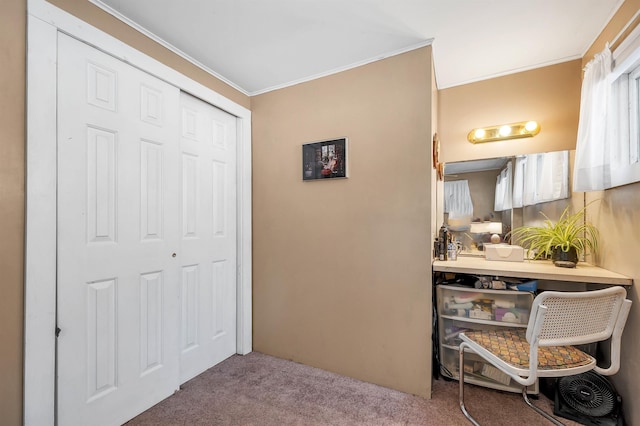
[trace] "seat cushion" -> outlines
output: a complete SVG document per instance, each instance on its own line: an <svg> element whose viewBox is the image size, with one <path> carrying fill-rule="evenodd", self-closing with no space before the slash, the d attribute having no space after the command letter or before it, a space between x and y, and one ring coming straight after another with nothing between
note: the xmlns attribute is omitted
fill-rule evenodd
<svg viewBox="0 0 640 426"><path fill-rule="evenodd" d="M492 330L464 331L464 335L473 341L494 354L504 361L518 368L529 369L529 356L530 346L526 339L526 329L498 329ZM580 350L572 346L549 346L538 348L538 369L545 370L573 368L583 366L592 362L593 358Z"/></svg>

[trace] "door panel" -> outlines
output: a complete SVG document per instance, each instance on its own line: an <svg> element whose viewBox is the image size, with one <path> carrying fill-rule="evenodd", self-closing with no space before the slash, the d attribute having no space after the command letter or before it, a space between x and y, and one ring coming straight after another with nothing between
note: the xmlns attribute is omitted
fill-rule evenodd
<svg viewBox="0 0 640 426"><path fill-rule="evenodd" d="M179 90L65 35L59 35L58 68L58 324L62 331L58 339L57 368L58 425L121 424L174 392L179 387L179 289L180 275L179 248L179 152Z"/></svg>
<svg viewBox="0 0 640 426"><path fill-rule="evenodd" d="M234 117L187 94L181 93L182 219L181 245L182 283L182 298L181 382L186 381L235 353L236 343L236 209L235 172L236 130Z"/></svg>

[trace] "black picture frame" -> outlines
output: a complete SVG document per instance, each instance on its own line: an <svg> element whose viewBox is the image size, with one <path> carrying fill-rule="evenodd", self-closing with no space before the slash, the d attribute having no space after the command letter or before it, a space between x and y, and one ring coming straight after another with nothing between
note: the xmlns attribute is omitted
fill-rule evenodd
<svg viewBox="0 0 640 426"><path fill-rule="evenodd" d="M347 178L347 138L339 138L330 140L308 143L302 145L302 177L303 181L322 180L340 178Z"/></svg>

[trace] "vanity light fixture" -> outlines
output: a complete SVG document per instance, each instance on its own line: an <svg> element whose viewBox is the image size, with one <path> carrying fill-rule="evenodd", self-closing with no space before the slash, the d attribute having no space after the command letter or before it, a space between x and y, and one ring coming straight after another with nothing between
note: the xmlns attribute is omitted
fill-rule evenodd
<svg viewBox="0 0 640 426"><path fill-rule="evenodd" d="M532 137L536 135L540 132L540 125L534 121L525 121L527 122L522 122L472 129L467 136L468 141L475 144L479 143L528 137Z"/></svg>

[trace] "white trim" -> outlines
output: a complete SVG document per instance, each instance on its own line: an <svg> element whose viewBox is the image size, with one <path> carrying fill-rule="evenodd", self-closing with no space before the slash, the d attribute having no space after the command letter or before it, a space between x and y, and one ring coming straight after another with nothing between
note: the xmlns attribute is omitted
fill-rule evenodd
<svg viewBox="0 0 640 426"><path fill-rule="evenodd" d="M247 91L200 62L147 29L133 21L110 6L104 3L100 0L88 0L88 1L142 34L166 48L189 62L193 64L242 93L248 96L250 95Z"/></svg>
<svg viewBox="0 0 640 426"><path fill-rule="evenodd" d="M179 56L195 65L215 77L248 96L254 96L281 89L335 74L384 59L414 50L429 45L433 44L433 38L428 39L416 44L392 51L388 52L347 65L337 68L291 81L285 83L254 91L248 91L222 76L203 64L147 29L100 0L87 0L91 3L158 43Z"/></svg>
<svg viewBox="0 0 640 426"><path fill-rule="evenodd" d="M415 50L433 44L434 39L432 38L423 41L419 43L396 50L385 53L340 67L320 73L305 77L285 83L256 91L250 92L250 96L254 96L281 89L299 84L332 75L375 62Z"/></svg>
<svg viewBox="0 0 640 426"><path fill-rule="evenodd" d="M583 52L580 56L582 59L587 54L589 50L594 44L605 29L609 24L611 20L617 13L622 5L624 4L625 0L618 0L617 3L612 10L607 18L603 22L601 27L595 34L591 42L587 44L583 51ZM618 40L617 39L620 35L619 33L614 40Z"/></svg>
<svg viewBox="0 0 640 426"><path fill-rule="evenodd" d="M436 71L436 85L438 90L450 88L478 82L532 70L559 64L583 58L590 48L618 11L624 2L624 0L618 0L617 4L613 8L608 18L604 22L601 29L596 34L591 42L587 44L583 51L583 53L541 63L523 67L516 68L498 73L488 74L477 78L453 83L446 85L438 85L437 70ZM434 44L434 49L436 48Z"/></svg>
<svg viewBox="0 0 640 426"><path fill-rule="evenodd" d="M505 76L537 69L559 64L582 58L580 55L572 55L574 56L565 57L555 60L523 67L516 68L496 73L489 74L472 79L452 83L445 85L437 85L437 89L441 90L478 82ZM436 72L436 82L437 84L437 70Z"/></svg>
<svg viewBox="0 0 640 426"><path fill-rule="evenodd" d="M628 29L640 14L640 10L637 10L631 18L612 40L608 43L612 46L619 40ZM621 44L622 45L629 37L626 37ZM607 24L610 23L608 19ZM604 26L603 29L604 31Z"/></svg>
<svg viewBox="0 0 640 426"><path fill-rule="evenodd" d="M237 354L246 355L252 351L252 159L251 136L251 121L250 110L243 119L237 119L237 139L239 143L236 162L237 170L237 255L237 325L236 344Z"/></svg>
<svg viewBox="0 0 640 426"><path fill-rule="evenodd" d="M640 66L636 66L629 72L627 86L629 101L629 127L630 131L628 149L629 147L628 159L630 164L638 163L638 142L640 139L640 120L637 118L640 111L640 98L638 95L638 90L640 90L640 86L639 82L640 78Z"/></svg>
<svg viewBox="0 0 640 426"><path fill-rule="evenodd" d="M41 425L54 424L55 362L56 288L56 216L47 212L56 212L56 117L54 113L56 102L56 28L28 15L27 90L26 208L25 275L24 374L24 425Z"/></svg>
<svg viewBox="0 0 640 426"><path fill-rule="evenodd" d="M28 0L27 137L27 158L25 278L24 425L53 425L55 421L55 369L56 231L56 108L56 94L57 32L61 31L112 55L161 79L237 117L238 135L237 170L238 225L237 352L243 355L252 351L252 316L251 139L251 112L245 108L73 16L42 0Z"/></svg>
<svg viewBox="0 0 640 426"><path fill-rule="evenodd" d="M633 68L636 62L640 61L640 24L626 37L612 53L613 65L612 73L610 77L611 81L615 81L621 74L628 72L629 68Z"/></svg>
<svg viewBox="0 0 640 426"><path fill-rule="evenodd" d="M613 69L609 77L610 81L613 85L612 95L614 96L616 108L614 110L617 115L615 119L618 141L618 148L613 154L611 172L611 184L607 189L640 181L640 164L638 160L637 143L639 135L638 122L634 114L637 107L638 100L634 98L637 88L637 83L632 80L630 74L640 66L640 26L633 29L612 53ZM636 18L638 14L636 14L625 27ZM621 32L616 38L620 37Z"/></svg>

